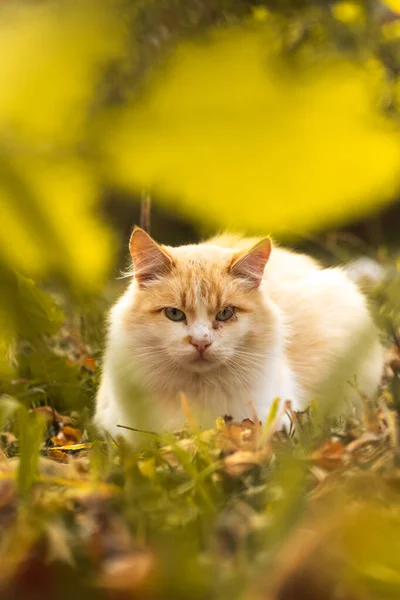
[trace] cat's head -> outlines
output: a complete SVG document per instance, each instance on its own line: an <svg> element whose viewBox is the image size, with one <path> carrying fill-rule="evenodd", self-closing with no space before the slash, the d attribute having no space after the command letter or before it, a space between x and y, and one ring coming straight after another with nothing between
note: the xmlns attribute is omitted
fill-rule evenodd
<svg viewBox="0 0 400 600"><path fill-rule="evenodd" d="M206 373L225 364L232 368L250 359L260 364L261 353L269 334L268 321L271 317L263 294L260 290L265 266L271 251L271 242L267 237L245 252L210 244L204 244L172 248L159 245L141 229L135 227L130 242L130 250L133 262L134 280L133 305L129 308L127 325L132 333L133 344L138 357L154 368L155 372L162 361L171 365L171 369L181 368L191 372Z"/></svg>

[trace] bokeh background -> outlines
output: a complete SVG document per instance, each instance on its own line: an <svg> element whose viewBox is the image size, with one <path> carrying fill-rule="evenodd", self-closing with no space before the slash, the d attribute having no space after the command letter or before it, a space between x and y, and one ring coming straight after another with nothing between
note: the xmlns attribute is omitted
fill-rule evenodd
<svg viewBox="0 0 400 600"><path fill-rule="evenodd" d="M3 600L64 600L73 596L99 600L244 598L266 600L394 600L399 598L400 330L399 222L400 216L400 1L390 0L0 0L0 546L0 595ZM194 242L222 230L264 235L322 258L328 264L345 263L359 255L371 257L383 277L372 295L387 351L385 378L379 405L366 402L363 422L298 426L299 439L273 435L274 410L261 435L257 425L219 422L214 430L199 433L196 428L151 442L143 452L130 451L123 445L99 440L90 420L99 378L106 311L128 281L120 277L127 265L129 235L134 224L140 223L142 199L151 198L150 232L160 243L173 244Z"/></svg>
<svg viewBox="0 0 400 600"><path fill-rule="evenodd" d="M0 320L0 370L10 378L17 336L35 344L42 335L57 330L62 320L59 308L39 291L44 286L81 306L83 317L95 322L105 305L98 302L101 297L111 302L123 284L117 280L127 261L127 244L132 226L140 221L141 198L151 197L151 232L158 241L169 244L194 242L223 229L252 234L272 234L276 239L334 261L345 261L355 253L379 255L382 262L398 245L400 170L399 108L400 22L397 3L372 0L346 2L271 0L265 2L242 0L128 0L32 1L10 0L0 3Z"/></svg>

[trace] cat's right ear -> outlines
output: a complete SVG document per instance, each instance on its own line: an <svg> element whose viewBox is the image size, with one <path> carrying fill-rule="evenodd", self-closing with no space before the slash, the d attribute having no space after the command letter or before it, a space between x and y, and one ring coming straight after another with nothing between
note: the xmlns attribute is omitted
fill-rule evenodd
<svg viewBox="0 0 400 600"><path fill-rule="evenodd" d="M137 281L141 285L158 277L167 274L172 265L172 260L166 252L141 228L135 227L131 235L129 244L130 252L132 258L134 271L134 276Z"/></svg>
<svg viewBox="0 0 400 600"><path fill-rule="evenodd" d="M235 257L233 263L230 267L230 273L234 276L239 278L246 282L250 288L257 288L261 283L265 267L270 255L272 246L270 238L264 238L249 250L241 253Z"/></svg>

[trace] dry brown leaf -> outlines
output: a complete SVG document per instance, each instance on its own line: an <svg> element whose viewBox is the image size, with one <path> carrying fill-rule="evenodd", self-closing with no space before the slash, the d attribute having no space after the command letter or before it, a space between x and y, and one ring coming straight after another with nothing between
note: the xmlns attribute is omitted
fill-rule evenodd
<svg viewBox="0 0 400 600"><path fill-rule="evenodd" d="M105 562L96 582L96 586L104 589L113 590L121 590L133 591L142 586L149 580L149 577L154 571L156 563L154 555L150 551L145 550L133 552L114 558Z"/></svg>
<svg viewBox="0 0 400 600"><path fill-rule="evenodd" d="M382 437L379 436L371 432L366 432L361 436L357 439L347 445L346 449L349 454L356 454L364 447L371 444L376 444L382 441Z"/></svg>
<svg viewBox="0 0 400 600"><path fill-rule="evenodd" d="M260 449L260 441L262 437L262 426L260 422L256 423L249 419L246 419L239 423L225 420L220 427L220 444L223 450L230 452L241 450L256 452Z"/></svg>
<svg viewBox="0 0 400 600"><path fill-rule="evenodd" d="M95 372L97 367L96 361L94 357L90 355L85 357L80 361L80 365L84 367L88 370L92 372Z"/></svg>
<svg viewBox="0 0 400 600"><path fill-rule="evenodd" d="M61 439L58 437L52 436L49 441L52 446L63 446L65 445L65 441L62 439Z"/></svg>
<svg viewBox="0 0 400 600"><path fill-rule="evenodd" d="M62 415L56 410L52 406L45 406L37 407L32 409L31 412L42 415L48 422L52 422L56 421L64 425L73 425L74 421L71 417Z"/></svg>
<svg viewBox="0 0 400 600"><path fill-rule="evenodd" d="M267 463L271 456L270 450L266 448L266 449L256 452L243 450L239 450L227 456L223 461L226 473L230 476L235 477L242 475L245 472L257 466Z"/></svg>
<svg viewBox="0 0 400 600"><path fill-rule="evenodd" d="M331 440L329 440L320 448L312 453L311 460L315 465L325 470L330 471L343 468L349 461L349 459L346 450L347 450L346 446L339 442Z"/></svg>
<svg viewBox="0 0 400 600"><path fill-rule="evenodd" d="M82 433L79 429L69 426L64 426L57 436L50 439L51 443L56 446L63 446L74 445L79 444L82 438Z"/></svg>
<svg viewBox="0 0 400 600"><path fill-rule="evenodd" d="M379 458L384 454L387 448L384 436L379 436L371 432L367 432L358 439L347 445L347 450L354 463L363 464L363 465L367 464L376 463Z"/></svg>
<svg viewBox="0 0 400 600"><path fill-rule="evenodd" d="M82 438L82 433L78 428L74 428L69 426L64 426L61 433L67 441L71 443L76 444L80 442Z"/></svg>
<svg viewBox="0 0 400 600"><path fill-rule="evenodd" d="M47 451L47 456L51 459L61 463L68 463L69 459L68 455L64 452L55 448L49 448Z"/></svg>

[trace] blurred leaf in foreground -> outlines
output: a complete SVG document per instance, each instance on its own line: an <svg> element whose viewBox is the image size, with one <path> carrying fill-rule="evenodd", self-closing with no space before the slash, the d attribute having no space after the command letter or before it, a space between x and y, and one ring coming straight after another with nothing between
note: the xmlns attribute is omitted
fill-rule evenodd
<svg viewBox="0 0 400 600"><path fill-rule="evenodd" d="M110 135L103 138L110 155L110 173L125 186L139 189L142 185L152 188L166 201L175 201L177 209L215 227L265 231L289 237L319 229L367 212L392 200L397 190L400 147L397 130L380 116L373 102L376 82L364 67L331 57L311 68L298 60L295 70L277 56L276 43L269 29L255 30L233 29L215 33L204 43L187 43L181 46L138 103L110 123Z"/></svg>
<svg viewBox="0 0 400 600"><path fill-rule="evenodd" d="M0 132L5 141L9 138L15 142L34 143L37 150L45 151L50 149L46 144L58 144L75 143L82 135L86 124L88 105L92 101L94 89L99 82L104 67L111 60L121 56L124 49L125 38L120 15L121 3L116 0L97 1L93 0L82 0L73 3L56 0L51 2L30 3L22 2L3 3L0 9L0 113Z"/></svg>
<svg viewBox="0 0 400 600"><path fill-rule="evenodd" d="M99 84L108 65L124 55L126 41L118 1L97 2L83 0L79 2L7 3L0 7L0 146L0 263L37 278L56 273L62 275L77 287L91 291L102 284L110 266L111 243L106 229L92 213L101 195L98 175L83 151L87 148L88 122L98 99Z"/></svg>
<svg viewBox="0 0 400 600"><path fill-rule="evenodd" d="M17 333L28 340L46 333L54 333L60 323L54 303L15 271L39 279L53 274L66 279L73 290L97 292L108 272L111 256L111 239L107 229L93 213L101 194L99 179L85 152L89 117L97 98L96 93L104 71L110 62L123 56L125 41L118 0L97 3L92 0L78 2L6 3L0 6L0 277L2 291L0 298L0 373L6 373L12 341Z"/></svg>
<svg viewBox="0 0 400 600"><path fill-rule="evenodd" d="M91 213L99 197L100 191L98 184L88 165L78 159L60 160L24 156L14 160L13 164L6 167L0 156L0 191L2 198L0 205L0 219L2 226L0 237L0 257L10 266L37 278L50 272L60 274L81 289L92 290L98 288L103 282L108 271L111 252L110 237L107 230Z"/></svg>
<svg viewBox="0 0 400 600"><path fill-rule="evenodd" d="M18 332L24 339L32 341L45 334L55 334L65 319L62 311L51 297L36 287L33 281L15 272L12 277L12 281L7 291L10 295L10 301L20 302L17 313L19 317L17 328Z"/></svg>
<svg viewBox="0 0 400 600"><path fill-rule="evenodd" d="M64 313L57 305L52 297L40 290L33 281L10 269L4 269L2 273L0 268L0 274L3 287L0 305L0 375L9 375L9 366L13 361L15 350L13 341L17 335L32 344L42 345L43 337L47 334L55 334L64 320Z"/></svg>

